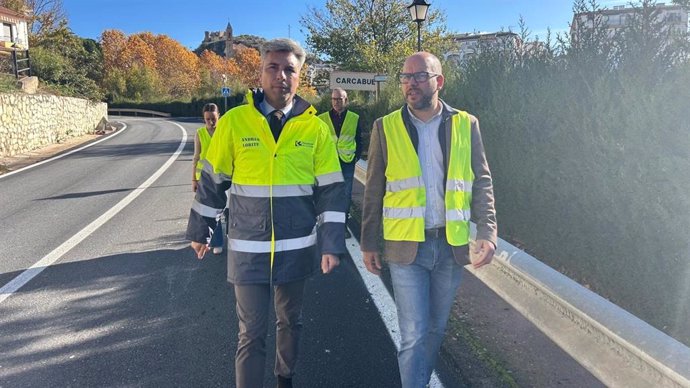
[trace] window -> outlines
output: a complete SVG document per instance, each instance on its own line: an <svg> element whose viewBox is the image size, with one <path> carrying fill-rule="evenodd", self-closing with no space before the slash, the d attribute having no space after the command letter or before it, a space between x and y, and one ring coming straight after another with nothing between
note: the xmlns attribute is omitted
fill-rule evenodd
<svg viewBox="0 0 690 388"><path fill-rule="evenodd" d="M6 23L2 23L2 29L0 32L0 41L12 42L13 41L12 36L12 27L11 25Z"/></svg>

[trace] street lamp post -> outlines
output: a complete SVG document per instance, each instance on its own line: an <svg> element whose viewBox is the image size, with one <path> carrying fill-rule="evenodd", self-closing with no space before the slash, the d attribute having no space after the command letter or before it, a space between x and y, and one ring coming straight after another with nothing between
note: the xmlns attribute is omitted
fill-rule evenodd
<svg viewBox="0 0 690 388"><path fill-rule="evenodd" d="M417 50L421 52L421 23L426 20L427 12L430 4L423 0L414 0L413 3L408 6L407 7L412 17L413 21L417 23L418 36L417 43Z"/></svg>

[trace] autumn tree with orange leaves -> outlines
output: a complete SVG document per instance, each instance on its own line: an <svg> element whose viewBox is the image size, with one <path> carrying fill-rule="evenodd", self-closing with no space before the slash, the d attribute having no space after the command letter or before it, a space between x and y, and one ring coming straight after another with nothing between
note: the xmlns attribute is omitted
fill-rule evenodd
<svg viewBox="0 0 690 388"><path fill-rule="evenodd" d="M176 41L164 35L156 35L147 32L128 36L118 30L107 30L102 33L101 40L104 59L104 86L114 99L126 99L138 101L145 101L179 99L187 99L196 94L200 83L199 58Z"/></svg>
<svg viewBox="0 0 690 388"><path fill-rule="evenodd" d="M128 36L117 30L105 30L101 36L104 65L103 87L113 100L147 101L186 100L193 98L218 97L223 82L223 75L226 75L226 84L236 92L242 92L246 89L260 87L260 79L261 63L260 54L256 49L242 46L236 47L232 58L224 58L207 49L198 56L184 47L176 41L165 35L156 35L149 32L135 34ZM306 77L307 65L303 69L298 92L302 97L313 98L316 94L315 89L310 86Z"/></svg>

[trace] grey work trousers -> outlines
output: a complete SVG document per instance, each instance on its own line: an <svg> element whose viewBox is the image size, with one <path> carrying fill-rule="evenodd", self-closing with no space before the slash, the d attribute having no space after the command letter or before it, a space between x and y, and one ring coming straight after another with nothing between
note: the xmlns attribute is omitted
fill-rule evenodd
<svg viewBox="0 0 690 388"><path fill-rule="evenodd" d="M271 293L269 284L253 284L249 285L235 285L236 309L239 322L239 340L235 360L236 388L250 388L263 387L266 352L266 340ZM274 305L276 316L276 355L274 375L289 378L293 376L297 358L299 338L302 326L301 313L302 309L305 280L274 286Z"/></svg>

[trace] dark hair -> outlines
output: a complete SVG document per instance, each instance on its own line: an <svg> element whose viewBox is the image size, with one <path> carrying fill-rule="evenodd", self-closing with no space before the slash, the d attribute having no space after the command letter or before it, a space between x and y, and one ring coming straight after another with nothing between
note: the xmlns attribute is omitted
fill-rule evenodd
<svg viewBox="0 0 690 388"><path fill-rule="evenodd" d="M219 113L219 109L217 105L214 103L208 103L203 106L202 113L208 112L212 112Z"/></svg>

